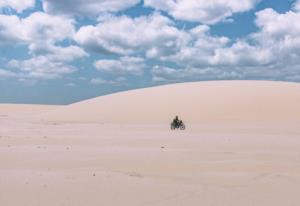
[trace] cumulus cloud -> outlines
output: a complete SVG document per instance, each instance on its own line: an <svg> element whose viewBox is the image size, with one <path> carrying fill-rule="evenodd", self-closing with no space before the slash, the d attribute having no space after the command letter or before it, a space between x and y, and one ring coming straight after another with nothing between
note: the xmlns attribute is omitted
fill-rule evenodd
<svg viewBox="0 0 300 206"><path fill-rule="evenodd" d="M72 45L67 47L62 47L51 45L47 48L48 53L46 55L48 59L52 61L71 62L74 60L82 58L87 57L90 55L83 50L83 49L77 46Z"/></svg>
<svg viewBox="0 0 300 206"><path fill-rule="evenodd" d="M55 14L69 15L82 16L90 16L94 17L99 15L103 13L112 12L117 12L131 7L139 3L141 1L139 0L125 0L127 1L121 0L44 0L43 5L44 10L48 13Z"/></svg>
<svg viewBox="0 0 300 206"><path fill-rule="evenodd" d="M96 26L87 26L80 29L75 36L75 40L81 45L87 49L104 53L112 53L122 55L126 55L118 60L100 60L95 63L95 67L100 71L116 75L137 74L143 74L137 69L146 67L135 64L128 63L127 55L140 55L146 58L175 65L177 69L168 67L161 67L153 70L154 79L169 79L197 80L205 79L248 78L271 77L276 79L281 74L271 75L271 71L279 67L279 63L282 64L283 58L279 57L286 46L277 42L281 32L285 35L290 31L289 37L284 39L286 44L292 35L297 36L298 30L288 31L285 30L292 30L291 27L275 25L276 31L270 25L274 23L274 18L277 23L286 24L285 21L295 20L298 14L294 12L283 14L279 14L272 10L264 10L257 13L256 23L260 31L251 35L247 38L234 41L226 37L212 35L210 31L210 27L206 25L200 25L188 30L179 30L175 25L173 21L168 18L157 13L147 16L135 18L131 18L127 16L113 17L106 18ZM277 15L283 15L286 19L290 14L292 19L283 20ZM274 44L267 43L262 39L266 39ZM282 45L281 50L277 45Z"/></svg>
<svg viewBox="0 0 300 206"><path fill-rule="evenodd" d="M297 19L300 18L300 12L289 11L283 14L278 13L272 9L266 9L256 13L256 18L255 22L259 29L259 31L250 35L245 39L239 39L230 46L215 48L212 56L207 57L210 66L232 66L257 67L261 67L261 66L273 68L277 67L280 70L289 66L300 64L300 26ZM262 74L265 70L261 70Z"/></svg>
<svg viewBox="0 0 300 206"><path fill-rule="evenodd" d="M78 54L83 55L83 50L77 47L70 47L64 48L55 46L56 43L68 39L72 39L75 33L74 20L51 15L40 12L37 12L32 14L28 17L22 20L21 23L26 41L29 45L29 52L32 54L45 54L50 53L55 54L61 58L70 58L70 56Z"/></svg>
<svg viewBox="0 0 300 206"><path fill-rule="evenodd" d="M209 34L209 29L202 26L194 28L202 35L195 35L195 31L189 31L194 37L188 45L183 47L175 55L167 57L165 60L176 64L177 68L159 67L154 68L152 72L154 81L187 80L201 80L204 76L206 80L215 77L212 79L262 79L296 81L300 70L300 27L298 21L300 18L300 12L296 10L292 10L285 13L281 14L271 9L266 9L256 13L256 18L255 22L259 30L246 38L233 41L219 37L214 37ZM209 43L207 47L206 41Z"/></svg>
<svg viewBox="0 0 300 206"><path fill-rule="evenodd" d="M76 71L77 70L74 66L67 64L63 62L52 61L46 56L36 56L38 57L34 57L27 60L11 60L8 65L12 68L19 70L21 75L25 78L44 79L53 79L61 77L62 75L71 73Z"/></svg>
<svg viewBox="0 0 300 206"><path fill-rule="evenodd" d="M6 70L2 69L0 69L0 79L14 77L18 76L17 75L17 74L11 71Z"/></svg>
<svg viewBox="0 0 300 206"><path fill-rule="evenodd" d="M10 8L15 10L19 13L21 13L25 10L29 8L30 8L34 7L35 3L35 0L0 0L0 9L3 8Z"/></svg>
<svg viewBox="0 0 300 206"><path fill-rule="evenodd" d="M297 11L300 11L300 0L296 0L293 6L293 9Z"/></svg>
<svg viewBox="0 0 300 206"><path fill-rule="evenodd" d="M142 75L146 66L146 65L143 58L135 57L128 57L124 56L117 60L99 60L94 63L95 68L99 71L111 74L120 75L125 75L129 74L134 75Z"/></svg>
<svg viewBox="0 0 300 206"><path fill-rule="evenodd" d="M260 66L252 67L244 66L240 67L236 66L230 67L223 66L213 67L191 67L175 68L159 66L154 67L151 71L152 75L152 81L156 83L181 82L189 81L212 80L241 80L245 79L262 80L274 80L299 81L299 67L292 67L288 66L283 68L279 68L275 65L269 65L267 66Z"/></svg>
<svg viewBox="0 0 300 206"><path fill-rule="evenodd" d="M23 32L23 28L21 22L21 21L18 16L13 16L1 15L0 13L0 44L14 43L17 42L21 41L25 41L25 37Z"/></svg>
<svg viewBox="0 0 300 206"><path fill-rule="evenodd" d="M200 80L211 79L266 79L297 80L300 72L300 26L298 22L300 18L300 0L296 1L290 11L283 13L279 13L272 9L265 9L256 13L255 21L258 31L243 38L235 40L219 35L214 35L208 25L228 20L233 14L251 10L261 0L215 0L211 1L197 0L168 0L164 1L152 0L144 0L145 5L167 13L155 11L146 16L132 17L113 13L137 5L141 0L86 0L44 0L43 5L45 12L35 12L23 18L17 15L6 15L0 14L0 44L20 45L27 46L29 58L20 60L13 60L8 63L12 71L0 70L0 77L16 77L42 79L53 79L77 71L73 61L90 56L86 51L100 53L103 58L94 62L94 66L98 71L115 76L135 75L140 76L144 74L145 69L150 67L149 63L157 65L150 71L155 82ZM20 1L6 1L0 0L0 7L8 7L20 12L30 7L29 3L25 7L26 1L22 1L17 9L17 4L11 3ZM77 29L75 28L76 22L75 17L91 17L97 22L93 25L84 25ZM99 78L93 78L89 83L100 85L116 85L117 80L107 80ZM179 29L177 20L192 21L200 23L194 27L186 29Z"/></svg>
<svg viewBox="0 0 300 206"><path fill-rule="evenodd" d="M91 84L94 85L104 85L121 86L126 86L127 84L126 82L126 78L122 77L120 77L114 80L107 80L99 77L97 78L92 78L90 81Z"/></svg>
<svg viewBox="0 0 300 206"><path fill-rule="evenodd" d="M227 48L230 42L230 39L220 36L214 36L210 34L210 28L205 25L201 25L185 32L188 37L189 41L181 47L178 51L167 56L160 56L160 60L174 62L180 65L189 65L190 67L194 67L205 66L213 64L212 62L212 58L215 54L216 50L223 48Z"/></svg>
<svg viewBox="0 0 300 206"><path fill-rule="evenodd" d="M228 79L240 79L245 77L243 72L240 71L240 69L236 68L235 69L223 67L192 67L178 68L174 68L163 66L156 65L152 70L151 70L153 82L162 83L172 82L193 81L205 80Z"/></svg>
<svg viewBox="0 0 300 206"><path fill-rule="evenodd" d="M112 85L116 83L115 81L111 80L106 80L102 78L92 78L90 81L91 84L94 85Z"/></svg>
<svg viewBox="0 0 300 206"><path fill-rule="evenodd" d="M84 50L76 46L62 47L53 46L49 52L45 55L40 55L24 60L16 60L16 59L9 61L8 65L9 67L17 70L21 75L22 73L23 78L46 79L52 79L59 78L64 75L72 73L78 70L77 68L71 65L71 62L76 59L87 57L88 55Z"/></svg>
<svg viewBox="0 0 300 206"><path fill-rule="evenodd" d="M235 43L230 47L220 48L215 50L213 55L209 58L209 61L210 65L219 66L258 66L267 65L271 64L274 59L274 56L272 52L268 48L264 48L251 45L244 41L239 41Z"/></svg>
<svg viewBox="0 0 300 206"><path fill-rule="evenodd" d="M92 78L90 81L90 83L96 85L100 85L110 83L106 80L101 78Z"/></svg>
<svg viewBox="0 0 300 206"><path fill-rule="evenodd" d="M131 18L127 16L113 17L106 20L100 23L96 26L87 26L81 27L75 36L77 43L90 50L103 53L114 53L124 55L129 55L137 53L147 53L147 56L154 57L168 53L173 53L185 42L185 32L180 31L173 25L174 23L169 19L157 13L149 16L144 16L136 18Z"/></svg>
<svg viewBox="0 0 300 206"><path fill-rule="evenodd" d="M257 19L256 17L256 22L257 26L261 29L261 34L266 35L273 38L270 40L278 40L282 39L287 36L293 37L297 37L299 36L300 26L298 22L300 16L299 12L290 11L286 13L282 14L278 13L274 10L270 8L263 10L256 13ZM264 39L267 40L269 39Z"/></svg>
<svg viewBox="0 0 300 206"><path fill-rule="evenodd" d="M61 17L47 14L42 12L35 12L28 17L24 19L22 19L22 25L24 29L26 37L31 40L46 40L59 41L63 40L67 38L72 38L75 32L75 29L73 20L71 19Z"/></svg>
<svg viewBox="0 0 300 206"><path fill-rule="evenodd" d="M300 65L300 26L298 22L300 16L300 12L290 11L286 13L282 14L278 13L272 9L266 9L257 13L256 23L260 30L259 32L252 35L258 46L267 50L273 54L275 63L286 67L288 65Z"/></svg>
<svg viewBox="0 0 300 206"><path fill-rule="evenodd" d="M9 66L18 70L22 74L23 78L52 79L60 77L64 74L72 73L78 69L71 65L71 62L76 59L87 57L88 55L82 48L72 45L63 47L55 45L67 39L72 39L75 32L74 21L71 19L51 15L41 12L36 12L23 19L16 16L12 16L0 15L0 43L5 44L14 44L17 42L21 44L28 45L29 53L34 56L25 60L12 60L9 62Z"/></svg>
<svg viewBox="0 0 300 206"><path fill-rule="evenodd" d="M12 16L4 15L0 15L0 43L10 43L21 42L29 44L33 44L32 46L34 49L34 44L40 45L49 44L53 44L58 41L61 41L68 38L72 38L75 32L75 29L73 20L60 17L56 16L49 15L42 12L36 12L26 18L22 19L17 16L11 15Z"/></svg>
<svg viewBox="0 0 300 206"><path fill-rule="evenodd" d="M78 86L74 83L71 82L69 83L64 84L65 87L74 87Z"/></svg>
<svg viewBox="0 0 300 206"><path fill-rule="evenodd" d="M144 4L147 6L152 7L156 9L168 12L172 16L176 19L188 21L200 22L206 24L214 24L223 20L231 16L235 13L248 11L254 8L257 3L262 0L209 0L211 1L203 0L167 0L163 1L159 0L144 0Z"/></svg>

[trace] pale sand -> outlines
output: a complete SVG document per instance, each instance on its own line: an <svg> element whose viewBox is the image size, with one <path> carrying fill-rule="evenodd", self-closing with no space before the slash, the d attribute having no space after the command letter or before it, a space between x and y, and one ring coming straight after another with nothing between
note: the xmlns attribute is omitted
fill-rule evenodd
<svg viewBox="0 0 300 206"><path fill-rule="evenodd" d="M270 123L292 121L300 120L300 111L299 107L300 97L300 85L296 83L270 82L260 81L223 81L213 82L191 83L187 83L163 86L119 93L89 100L71 105L45 115L46 121L65 122L114 123L152 123L156 124L169 122L171 117L177 114L189 123L255 123L259 122Z"/></svg>
<svg viewBox="0 0 300 206"><path fill-rule="evenodd" d="M0 114L2 117L5 116L16 116L20 117L20 115L24 114L28 115L29 114L39 114L42 112L48 111L52 110L57 109L62 106L45 105L41 105L17 104L1 104L0 107Z"/></svg>
<svg viewBox="0 0 300 206"><path fill-rule="evenodd" d="M300 84L273 82L256 82L219 82L184 84L133 91L100 98L68 106L20 106L27 110L19 109L17 105L0 107L0 206L52 206L56 205L79 206L117 206L121 205L136 206L181 205L194 206L300 206L300 172ZM169 122L173 115L168 113L177 108L186 108L180 112L187 124L187 131L169 131ZM166 107L171 103L163 101L172 101L178 94L182 95L178 102L179 106ZM119 114L121 107L130 109ZM164 96L156 97L157 92ZM143 103L149 105L135 105ZM126 114L128 118L122 117Z"/></svg>

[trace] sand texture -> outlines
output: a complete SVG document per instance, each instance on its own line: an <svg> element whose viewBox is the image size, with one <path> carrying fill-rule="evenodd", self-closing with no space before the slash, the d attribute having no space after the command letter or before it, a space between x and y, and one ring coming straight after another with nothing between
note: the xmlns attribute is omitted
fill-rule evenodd
<svg viewBox="0 0 300 206"><path fill-rule="evenodd" d="M219 82L185 83L132 91L101 97L65 106L19 105L0 105L0 205L9 206L167 206L300 206L300 84L292 83L253 81L221 81ZM168 125L176 113L183 118L188 128L184 131L171 131Z"/></svg>
<svg viewBox="0 0 300 206"><path fill-rule="evenodd" d="M261 81L223 81L213 82L191 83L183 83L124 92L100 97L69 105L49 114L45 115L45 120L49 121L60 122L110 123L152 123L156 124L169 122L171 117L177 114L190 123L271 123L292 121L294 122L300 120L300 111L299 107L300 97L300 87L298 83L269 82Z"/></svg>

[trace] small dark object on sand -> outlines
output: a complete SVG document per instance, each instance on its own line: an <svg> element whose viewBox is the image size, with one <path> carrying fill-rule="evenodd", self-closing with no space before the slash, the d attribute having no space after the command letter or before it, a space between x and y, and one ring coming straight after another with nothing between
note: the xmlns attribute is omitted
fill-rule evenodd
<svg viewBox="0 0 300 206"><path fill-rule="evenodd" d="M171 125L171 130L180 129L180 130L184 130L186 129L185 125L181 119L180 121L177 115L172 122Z"/></svg>

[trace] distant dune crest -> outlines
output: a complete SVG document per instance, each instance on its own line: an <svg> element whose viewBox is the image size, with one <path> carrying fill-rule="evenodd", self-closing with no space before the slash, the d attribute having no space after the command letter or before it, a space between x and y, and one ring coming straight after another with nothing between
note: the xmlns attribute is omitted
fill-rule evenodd
<svg viewBox="0 0 300 206"><path fill-rule="evenodd" d="M42 118L46 121L77 123L132 123L136 124L153 123L168 123L176 114L188 123L279 123L283 122L290 123L294 123L300 120L300 84L296 83L275 82L267 81L212 81L210 82L182 83L123 92L96 98L62 107L50 112L45 113Z"/></svg>

